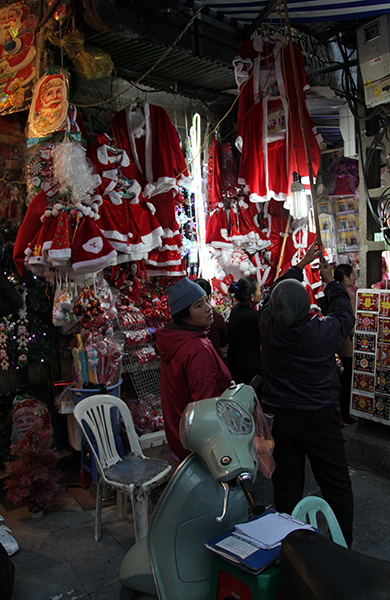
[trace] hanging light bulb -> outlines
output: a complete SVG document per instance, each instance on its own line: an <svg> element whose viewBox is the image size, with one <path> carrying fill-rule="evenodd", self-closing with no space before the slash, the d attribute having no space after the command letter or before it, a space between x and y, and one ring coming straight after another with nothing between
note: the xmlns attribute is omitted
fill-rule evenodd
<svg viewBox="0 0 390 600"><path fill-rule="evenodd" d="M298 173L294 171L293 174L293 181L291 185L292 201L292 207L290 212L294 218L299 219L308 216L308 207L306 195L306 190L304 186L301 181L301 177Z"/></svg>

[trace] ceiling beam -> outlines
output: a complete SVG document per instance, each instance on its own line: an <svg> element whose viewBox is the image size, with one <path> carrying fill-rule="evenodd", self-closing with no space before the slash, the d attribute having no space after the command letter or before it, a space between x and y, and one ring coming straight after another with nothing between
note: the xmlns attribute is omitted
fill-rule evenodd
<svg viewBox="0 0 390 600"><path fill-rule="evenodd" d="M269 0L268 4L264 8L259 14L256 18L251 25L247 26L242 34L243 41L247 41L256 30L275 9L276 0Z"/></svg>
<svg viewBox="0 0 390 600"><path fill-rule="evenodd" d="M227 104L232 102L234 98L232 95L224 92L203 87L192 86L191 84L174 81L164 78L165 79L150 75L144 78L142 83L159 90L163 90L168 93L186 96L187 97L210 102L217 101L227 103ZM130 83L136 81L142 74L133 70L122 68L118 68L118 75ZM134 87L134 91L138 88Z"/></svg>

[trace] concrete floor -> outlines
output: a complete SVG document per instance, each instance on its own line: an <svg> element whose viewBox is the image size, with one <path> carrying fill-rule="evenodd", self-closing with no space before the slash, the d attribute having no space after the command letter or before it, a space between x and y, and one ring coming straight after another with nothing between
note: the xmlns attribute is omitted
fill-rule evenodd
<svg viewBox="0 0 390 600"><path fill-rule="evenodd" d="M59 502L50 506L42 519L33 520L26 508L16 508L5 499L4 492L0 484L0 513L20 545L20 550L12 557L16 570L14 593L14 600L120 600L121 588L118 575L121 561L134 542L134 534L131 510L128 520L123 522L117 520L115 503L109 501L103 509L102 538L98 543L94 539L94 501L90 498L90 490L81 488L79 475L71 468L67 475L65 492ZM354 550L373 556L390 560L390 521L388 517L388 507L390 496L390 480L366 471L350 468L355 501ZM272 484L263 478L257 481L265 506L272 506ZM318 489L308 465L305 494L318 494Z"/></svg>

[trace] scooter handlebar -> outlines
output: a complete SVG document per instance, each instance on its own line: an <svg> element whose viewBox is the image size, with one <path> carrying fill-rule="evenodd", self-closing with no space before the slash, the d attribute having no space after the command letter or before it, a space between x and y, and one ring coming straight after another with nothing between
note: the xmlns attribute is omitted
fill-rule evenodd
<svg viewBox="0 0 390 600"><path fill-rule="evenodd" d="M250 473L241 473L237 478L237 482L243 491L246 498L253 514L253 515L258 516L264 512L265 508L258 500L256 496L258 493L252 481L252 477Z"/></svg>

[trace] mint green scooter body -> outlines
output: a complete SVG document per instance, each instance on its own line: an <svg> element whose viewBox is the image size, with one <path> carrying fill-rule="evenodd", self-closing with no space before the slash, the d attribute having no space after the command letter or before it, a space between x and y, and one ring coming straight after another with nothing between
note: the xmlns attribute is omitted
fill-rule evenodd
<svg viewBox="0 0 390 600"><path fill-rule="evenodd" d="M248 504L241 488L233 483L239 472L238 463L244 463L246 471L250 471L255 481L257 470L257 461L253 446L254 427L244 435L231 435L221 430L221 421L216 414L215 405L218 399L212 398L195 403L195 416L192 423L192 433L197 438L192 440L198 454L192 454L179 465L156 506L149 525L147 538L142 539L131 548L123 560L120 571L120 580L124 587L158 596L159 600L208 600L213 554L203 546L205 542L248 518ZM253 410L253 390L247 386L242 386L239 394L227 389L219 399L233 400L251 416ZM215 520L222 515L224 501L224 489L220 482L230 481L227 511L222 521ZM229 468L216 458L229 455L232 474L229 478ZM207 411L211 422L207 424Z"/></svg>
<svg viewBox="0 0 390 600"><path fill-rule="evenodd" d="M215 518L221 515L223 503L223 488L213 477L197 456L192 453L178 468L159 501L153 514L149 527L147 539L140 540L130 549L122 563L120 573L121 582L125 587L158 596L160 600L207 600L209 592L212 560L212 553L204 547L204 542L240 522L246 521L248 517L248 505L241 489L237 488L230 491L227 515L221 523L217 522Z"/></svg>

